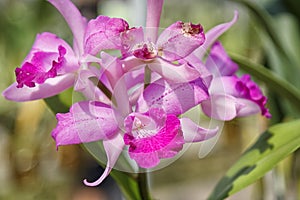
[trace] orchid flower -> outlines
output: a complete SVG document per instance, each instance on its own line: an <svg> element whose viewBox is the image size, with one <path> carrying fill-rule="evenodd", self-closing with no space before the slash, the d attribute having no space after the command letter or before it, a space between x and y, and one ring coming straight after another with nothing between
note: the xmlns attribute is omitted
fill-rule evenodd
<svg viewBox="0 0 300 200"><path fill-rule="evenodd" d="M220 42L215 42L212 47L206 62L206 67L214 75L209 88L210 97L201 104L203 112L209 116L221 120L231 120L236 117L240 117L258 113L260 112L264 117L270 118L271 116L266 106L267 98L262 93L258 85L251 80L250 75L246 74L240 77L234 74L238 69L238 65L232 61L225 51Z"/></svg>
<svg viewBox="0 0 300 200"><path fill-rule="evenodd" d="M122 55L121 60L124 72L128 72L147 65L152 72L155 72L167 80L174 82L182 82L191 81L201 76L199 72L187 63L179 63L175 64L175 62L187 56L204 43L205 37L202 26L199 24L185 23L180 21L176 22L167 28L158 36L158 30L163 0L153 1L155 0L149 0L147 6L147 22L145 28L140 27L128 29L121 34L122 49L121 50Z"/></svg>
<svg viewBox="0 0 300 200"><path fill-rule="evenodd" d="M121 32L128 28L128 24L124 20L117 18L112 18L101 16L88 22L85 18L81 16L80 12L70 0L63 1L57 0L49 0L58 10L66 20L73 34L73 48L66 42L54 34L46 32L37 35L31 50L19 68L15 69L16 81L3 92L3 95L6 99L16 101L26 101L46 98L58 94L64 90L74 86L76 90L83 92L86 96L90 96L94 94L95 89L86 89L92 87L87 78L100 74L96 69L91 69L88 64L92 62L100 63L101 59L94 57L95 52L107 49L116 48L120 48L121 44L117 44L117 39ZM107 40L107 35L109 35L112 40ZM108 41L115 41L113 43Z"/></svg>
<svg viewBox="0 0 300 200"><path fill-rule="evenodd" d="M135 105L130 104L128 91L122 77L116 85L114 90L117 107L105 104L99 101L84 101L73 104L69 112L64 114L57 114L58 123L52 134L57 146L90 142L102 140L108 159L105 171L97 181L90 183L86 180L84 181L86 185L93 186L100 184L109 173L115 164L119 156L125 147L129 146L129 155L141 168L151 168L157 166L161 159L170 158L174 157L182 148L185 143L198 142L209 139L217 133L218 128L210 129L202 128L188 118L177 118L182 114L201 103L208 98L208 92L206 87L201 78L187 83L168 83L165 79L160 79L152 83L145 89Z"/></svg>
<svg viewBox="0 0 300 200"><path fill-rule="evenodd" d="M15 70L16 82L4 91L3 95L8 99L16 101L26 101L49 97L57 94L70 87L74 86L75 90L83 93L87 100L74 103L66 114L58 113L56 116L58 123L52 134L57 146L102 141L107 158L107 164L104 172L96 182L83 181L87 186L98 186L109 174L123 151L127 152L129 156L139 167L148 169L156 167L163 159L174 158L182 149L184 144L208 140L217 134L218 128L204 128L190 119L182 116L192 108L201 105L204 113L216 119L227 120L261 111L263 115L270 117L269 111L265 108L266 99L262 94L258 86L250 80L248 75L238 78L235 74L238 67L229 58L219 43L214 43L216 39L236 22L238 15L237 11L231 21L217 26L209 30L205 36L201 24L186 23L179 21L174 23L164 30L158 36L158 30L163 0L148 0L146 28L130 28L127 22L123 19L100 16L89 21L82 17L79 11L70 0L48 0L55 6L65 19L73 34L73 48L52 33L42 33L37 36L32 48L20 67ZM108 49L118 50L122 53L120 57L113 56L103 51ZM205 65L203 59L204 53L212 46L210 53ZM100 82L97 87L89 78L96 77ZM100 64L100 69L91 67L91 63ZM105 94L100 87L105 87L110 95ZM151 69L148 75L146 69Z"/></svg>

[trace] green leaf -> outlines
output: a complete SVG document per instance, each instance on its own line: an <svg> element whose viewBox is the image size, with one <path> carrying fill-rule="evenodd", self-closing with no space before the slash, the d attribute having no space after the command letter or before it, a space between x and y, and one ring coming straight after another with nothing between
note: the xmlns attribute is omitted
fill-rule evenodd
<svg viewBox="0 0 300 200"><path fill-rule="evenodd" d="M214 189L212 193L209 198L211 200L220 200L225 198L241 190L249 185L253 183L260 178L267 172L273 168L276 164L300 147L300 120L296 120L290 122L278 124L271 127L259 137L257 141L245 152L235 164L231 167L223 178L219 182Z"/></svg>
<svg viewBox="0 0 300 200"><path fill-rule="evenodd" d="M131 200L132 199L138 200L142 200L141 195L140 197L139 186L137 180L133 177L128 174L127 173L116 170L112 170L110 174L118 184L120 186L121 190L125 197L125 199Z"/></svg>
<svg viewBox="0 0 300 200"><path fill-rule="evenodd" d="M69 111L69 107L72 105L72 95L73 89L71 88L64 91L57 95L47 98L43 99L48 107L54 114L61 113L65 113Z"/></svg>

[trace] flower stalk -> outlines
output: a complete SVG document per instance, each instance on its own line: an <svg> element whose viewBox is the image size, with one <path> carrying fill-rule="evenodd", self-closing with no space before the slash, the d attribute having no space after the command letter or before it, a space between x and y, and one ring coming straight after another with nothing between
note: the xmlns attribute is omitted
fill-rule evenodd
<svg viewBox="0 0 300 200"><path fill-rule="evenodd" d="M149 174L148 172L143 172L145 173L139 173L137 179L138 184L139 188L140 195L143 200L152 200L149 189L149 182L148 178Z"/></svg>

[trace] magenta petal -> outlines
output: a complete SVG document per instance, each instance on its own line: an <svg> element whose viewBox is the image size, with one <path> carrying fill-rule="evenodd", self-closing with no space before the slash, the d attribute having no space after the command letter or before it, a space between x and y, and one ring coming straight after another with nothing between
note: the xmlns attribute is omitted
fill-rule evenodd
<svg viewBox="0 0 300 200"><path fill-rule="evenodd" d="M59 38L54 34L45 32L46 33L38 34L31 50L23 62L20 68L16 68L15 72L16 76L17 86L18 88L27 87L34 87L38 84L43 84L47 79L56 77L57 76L76 71L79 67L78 61L74 54L73 50L71 48L66 42Z"/></svg>
<svg viewBox="0 0 300 200"><path fill-rule="evenodd" d="M199 71L185 63L181 65L176 65L169 62L165 61L162 59L155 59L154 61L148 64L149 68L153 71L161 75L162 77L170 82L176 83L192 81L202 76L197 72Z"/></svg>
<svg viewBox="0 0 300 200"><path fill-rule="evenodd" d="M61 74L75 71L79 68L78 59L75 54L72 48L63 40L54 34L46 32L37 35L31 50L30 52L24 60L22 65L26 63L32 63L32 64L42 68L44 70L49 69L54 63L52 62L62 63L62 65L58 71L58 74Z"/></svg>
<svg viewBox="0 0 300 200"><path fill-rule="evenodd" d="M215 76L230 76L234 74L238 69L238 65L232 61L230 57L227 54L220 42L215 42L212 47L210 51L210 53L206 61L206 66L209 71Z"/></svg>
<svg viewBox="0 0 300 200"><path fill-rule="evenodd" d="M72 32L74 37L74 42L77 44L73 46L79 49L75 50L81 55L83 54L83 47L84 35L86 27L86 22L85 18L83 18L81 14L74 4L69 0L48 0L50 3L54 5L64 18L68 24Z"/></svg>
<svg viewBox="0 0 300 200"><path fill-rule="evenodd" d="M181 131L180 126L180 121L176 116L172 115L167 115L165 119L161 119L165 122L163 127L155 127L151 121L151 117L141 116L143 114L137 114L135 115L131 115L126 119L125 119L127 130L131 130L131 132L124 134L124 141L126 145L129 145L129 153L130 157L136 161L139 166L145 168L149 168L154 167L159 164L159 160L163 158L169 158L173 157L182 149L184 142Z"/></svg>
<svg viewBox="0 0 300 200"><path fill-rule="evenodd" d="M19 102L34 100L41 99L53 96L57 94L58 94L64 90L69 88L74 85L75 78L75 74L66 74L64 75L55 77L55 78L48 79L42 84L34 86L36 87L28 88L30 87L17 88L17 83L14 83L5 90L2 94L6 99Z"/></svg>
<svg viewBox="0 0 300 200"><path fill-rule="evenodd" d="M170 26L161 33L157 41L157 47L161 53L161 57L169 61L173 61L185 58L188 55L201 46L205 42L205 37L202 26L199 24L185 23L178 21Z"/></svg>
<svg viewBox="0 0 300 200"><path fill-rule="evenodd" d="M193 81L187 83L169 84L165 80L161 79L149 85L145 90L142 97L139 99L137 109L143 112L147 110L152 107L160 107L164 109L168 114L180 115L208 98L208 94L207 89L201 79L197 79Z"/></svg>
<svg viewBox="0 0 300 200"><path fill-rule="evenodd" d="M96 19L90 20L87 26L86 32L85 35L85 52L90 54L95 55L102 50L109 49L121 49L122 45L120 36L124 31L128 30L129 26L127 22L124 20L120 18L110 18L106 16L98 16Z"/></svg>
<svg viewBox="0 0 300 200"><path fill-rule="evenodd" d="M148 153L137 153L139 154L131 153L129 154L131 159L135 160L137 162L138 166L145 168L150 168L154 167L158 165L160 161L158 154L158 152L152 152Z"/></svg>
<svg viewBox="0 0 300 200"><path fill-rule="evenodd" d="M124 142L122 136L119 134L118 133L115 137L109 140L105 140L104 139L103 144L107 157L107 164L105 170L101 176L95 181L93 182L89 182L86 179L83 181L85 185L90 186L97 186L102 183L102 182L109 174L114 166L120 155L123 150L124 144Z"/></svg>
<svg viewBox="0 0 300 200"><path fill-rule="evenodd" d="M237 81L235 85L235 89L237 93L237 95L236 96L250 100L254 102L259 106L261 110L261 114L270 119L271 115L266 107L267 99L263 94L261 90L257 84L251 80L251 79L250 75L246 74L244 75L237 79Z"/></svg>
<svg viewBox="0 0 300 200"><path fill-rule="evenodd" d="M68 113L62 114L58 113L56 116L58 123L56 127L52 132L52 136L56 142L56 146L64 145L84 143L96 141L101 140L106 140L113 137L117 132L119 130L118 125L115 120L115 116L113 111L110 107L105 104L99 102L89 101L84 101L73 104Z"/></svg>
<svg viewBox="0 0 300 200"><path fill-rule="evenodd" d="M216 26L210 30L205 34L206 39L203 45L194 51L193 54L195 55L201 60L207 51L208 49L217 39L219 37L231 27L237 21L238 17L238 11L236 11L235 10L233 19L231 21L226 23L220 24Z"/></svg>
<svg viewBox="0 0 300 200"><path fill-rule="evenodd" d="M206 100L201 103L201 106L204 113L208 116L218 120L227 121L231 120L237 116L237 109L241 107L242 105L238 103L238 100L232 96L224 94L211 94L209 99Z"/></svg>
<svg viewBox="0 0 300 200"><path fill-rule="evenodd" d="M230 95L234 97L248 100L252 101L257 104L260 108L261 110L261 114L270 119L271 115L266 107L267 99L263 94L261 90L257 84L251 80L251 79L250 75L246 74L241 77L240 78L236 76L223 76L215 78L213 80L211 84L209 89L210 93L215 94L225 94Z"/></svg>
<svg viewBox="0 0 300 200"><path fill-rule="evenodd" d="M201 127L194 123L191 119L187 118L181 118L180 120L183 134L185 142L199 142L210 139L216 135L218 131L218 127L217 127L213 129L208 129Z"/></svg>

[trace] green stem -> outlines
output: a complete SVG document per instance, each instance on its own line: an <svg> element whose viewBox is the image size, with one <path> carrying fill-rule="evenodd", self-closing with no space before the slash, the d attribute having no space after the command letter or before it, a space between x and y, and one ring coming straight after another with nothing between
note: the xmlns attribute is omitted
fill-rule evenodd
<svg viewBox="0 0 300 200"><path fill-rule="evenodd" d="M112 93L105 85L100 79L97 84L97 86L110 100L112 97Z"/></svg>
<svg viewBox="0 0 300 200"><path fill-rule="evenodd" d="M144 90L151 82L151 71L148 66L145 67L144 76Z"/></svg>
<svg viewBox="0 0 300 200"><path fill-rule="evenodd" d="M229 53L230 56L233 60L235 62L240 66L240 68L249 73L253 75L260 80L264 82L268 87L269 88L280 96L281 96L289 100L294 106L294 107L300 111L300 90L287 81L283 79L278 76L273 72L262 65L255 63L251 61L247 58L233 53Z"/></svg>
<svg viewBox="0 0 300 200"><path fill-rule="evenodd" d="M144 173L139 173L137 179L138 184L139 188L140 195L142 199L143 200L151 200L151 198L149 190L148 177L148 173L146 172Z"/></svg>

